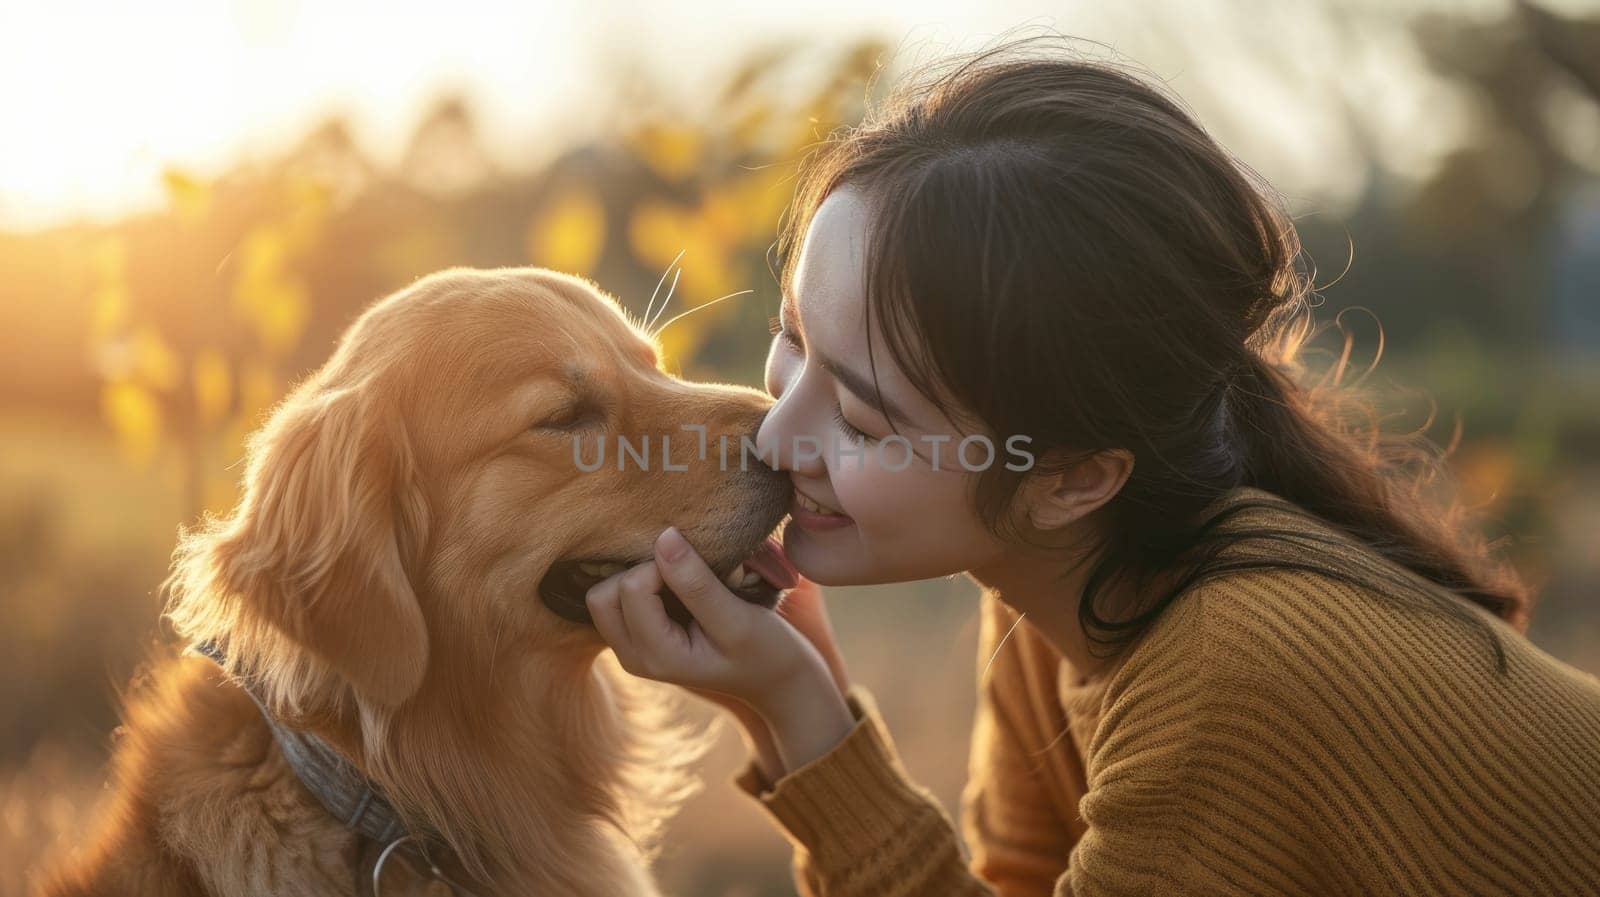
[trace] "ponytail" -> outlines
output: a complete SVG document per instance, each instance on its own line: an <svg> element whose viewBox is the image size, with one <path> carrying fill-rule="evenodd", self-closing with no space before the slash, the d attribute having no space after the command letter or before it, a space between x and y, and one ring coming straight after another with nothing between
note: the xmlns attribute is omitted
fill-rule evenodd
<svg viewBox="0 0 1600 897"><path fill-rule="evenodd" d="M1416 438L1361 432L1342 422L1354 413L1359 417L1373 417L1370 404L1337 386L1304 389L1289 374L1260 353L1248 350L1237 383L1229 392L1246 455L1245 483L1277 495L1332 524L1392 562L1479 605L1520 630L1526 628L1529 597L1526 588L1509 568L1490 559L1485 540L1476 533L1459 501L1442 506L1429 500L1422 486L1441 475L1441 463L1429 444ZM1407 463L1422 471L1405 471Z"/></svg>

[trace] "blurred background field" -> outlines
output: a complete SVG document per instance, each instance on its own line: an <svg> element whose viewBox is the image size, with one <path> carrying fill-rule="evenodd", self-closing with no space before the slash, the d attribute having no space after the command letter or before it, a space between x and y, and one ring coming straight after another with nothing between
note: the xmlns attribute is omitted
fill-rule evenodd
<svg viewBox="0 0 1600 897"><path fill-rule="evenodd" d="M357 4L245 0L191 8L180 4L0 10L0 162L0 570L0 897L18 894L44 846L73 835L99 790L118 689L160 632L156 591L179 523L232 503L241 438L293 380L324 360L339 332L367 302L440 267L535 264L585 273L640 313L662 271L683 252L673 311L746 288L754 294L712 306L665 331L669 361L686 376L758 385L777 293L768 255L798 160L813 140L860 117L863 101L908 65L948 50L971 49L1013 26L1049 27L1098 42L1085 52L1124 54L1170 82L1221 140L1286 194L1324 289L1320 320L1341 316L1361 370L1385 347L1370 381L1393 391L1393 429L1423 426L1442 444L1461 434L1450 468L1541 593L1532 638L1577 667L1600 673L1600 9L1593 4L1366 2L1039 4L837 3L756 13L727 2L675 11L605 1L574 6L460 4L428 18ZM956 580L829 592L851 674L874 687L910 769L954 810L965 771L977 636L973 588ZM743 756L731 733L706 767L707 788L680 815L659 871L669 894L724 897L790 894L787 844L726 781Z"/></svg>

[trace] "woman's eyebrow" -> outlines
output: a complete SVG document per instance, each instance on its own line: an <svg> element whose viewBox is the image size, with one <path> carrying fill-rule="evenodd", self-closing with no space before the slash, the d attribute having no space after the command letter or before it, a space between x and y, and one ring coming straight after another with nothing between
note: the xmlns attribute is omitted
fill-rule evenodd
<svg viewBox="0 0 1600 897"><path fill-rule="evenodd" d="M912 418L887 396L882 396L869 379L831 359L817 352L818 364L861 401L876 409L889 420L899 419L908 421Z"/></svg>
<svg viewBox="0 0 1600 897"><path fill-rule="evenodd" d="M801 320L795 303L786 290L781 294L780 311L780 320L790 322L784 326L792 326L796 336L800 338L802 345L804 341L804 333Z"/></svg>
<svg viewBox="0 0 1600 897"><path fill-rule="evenodd" d="M896 418L912 423L912 416L886 395L882 397L870 379L821 353L814 345L809 348L815 356L819 365L861 401L875 409L891 422ZM802 345L806 345L797 306L786 292L783 296L780 312L800 337Z"/></svg>

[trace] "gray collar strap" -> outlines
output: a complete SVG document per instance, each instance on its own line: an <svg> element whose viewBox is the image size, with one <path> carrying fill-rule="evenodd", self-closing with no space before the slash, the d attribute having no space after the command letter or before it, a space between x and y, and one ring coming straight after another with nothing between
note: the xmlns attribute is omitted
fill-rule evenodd
<svg viewBox="0 0 1600 897"><path fill-rule="evenodd" d="M397 850L420 871L445 881L433 858L443 855L445 848L434 838L407 829L394 808L373 783L323 739L313 734L286 726L275 718L249 678L242 675L235 680L256 705L292 771L330 815L358 834L382 846L384 859ZM225 655L213 641L204 641L192 649L222 665ZM375 893L377 876L381 869L374 869Z"/></svg>

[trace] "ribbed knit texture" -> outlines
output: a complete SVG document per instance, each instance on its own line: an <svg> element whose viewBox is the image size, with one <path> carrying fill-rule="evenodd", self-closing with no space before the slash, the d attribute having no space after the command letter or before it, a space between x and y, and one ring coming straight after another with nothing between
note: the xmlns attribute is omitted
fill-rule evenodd
<svg viewBox="0 0 1600 897"><path fill-rule="evenodd" d="M940 805L902 767L870 691L857 682L846 697L858 724L838 746L768 787L751 762L734 776L735 784L760 802L794 843L794 879L803 897L931 897L935 895L1528 895L1600 895L1600 681L1545 654L1512 630L1491 620L1508 654L1503 675L1483 637L1457 620L1314 574L1279 569L1237 574L1203 583L1180 596L1133 648L1094 679L1083 681L1024 619L991 595L983 596L977 713L961 810L961 837ZM1275 511L1247 511L1250 521L1332 532Z"/></svg>

